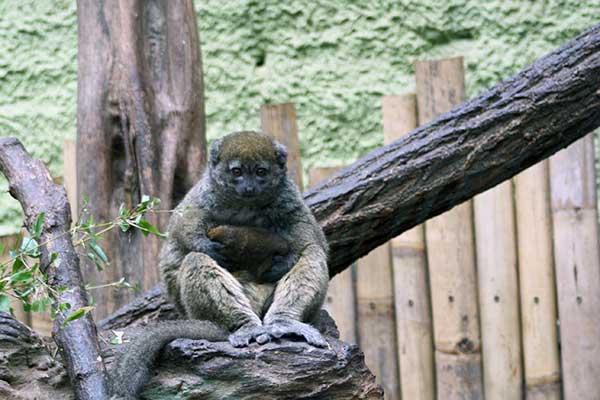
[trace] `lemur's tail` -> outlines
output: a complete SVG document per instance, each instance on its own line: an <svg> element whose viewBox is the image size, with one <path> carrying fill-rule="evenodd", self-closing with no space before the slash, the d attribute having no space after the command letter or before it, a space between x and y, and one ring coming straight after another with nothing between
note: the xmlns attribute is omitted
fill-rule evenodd
<svg viewBox="0 0 600 400"><path fill-rule="evenodd" d="M149 378L151 369L161 349L171 341L178 338L201 339L212 341L226 341L229 333L211 322L200 320L175 320L157 323L149 326L125 348L124 352L119 356L111 373L112 400L137 400L141 390Z"/></svg>

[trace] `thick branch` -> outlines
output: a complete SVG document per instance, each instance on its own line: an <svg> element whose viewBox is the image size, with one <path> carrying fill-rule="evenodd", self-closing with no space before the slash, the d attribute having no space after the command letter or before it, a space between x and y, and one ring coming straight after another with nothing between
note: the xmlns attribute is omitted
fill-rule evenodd
<svg viewBox="0 0 600 400"><path fill-rule="evenodd" d="M412 227L447 210L511 177L565 147L600 125L600 24L568 42L559 49L540 59L531 66L398 141L374 151L338 173L330 179L306 192L305 199L324 228L331 248L330 273L334 275L374 248Z"/></svg>
<svg viewBox="0 0 600 400"><path fill-rule="evenodd" d="M43 232L41 238L41 264L49 278L49 283L53 288L68 287L55 300L54 307L62 303L70 303L73 311L88 305L79 267L79 260L71 242L69 231L71 220L70 210L65 191L62 186L54 184L48 171L41 161L33 159L16 138L2 138L0 142L0 169L10 183L10 192L21 204L24 211L26 224L30 229L40 214L45 213ZM57 312L57 317L54 323L53 336L61 351L61 355L66 362L68 373L78 399L92 399L103 400L107 398L107 383L104 368L101 361L95 326L89 315L69 323L64 329L60 326L67 315ZM51 253L56 253L58 257L55 262L48 266Z"/></svg>

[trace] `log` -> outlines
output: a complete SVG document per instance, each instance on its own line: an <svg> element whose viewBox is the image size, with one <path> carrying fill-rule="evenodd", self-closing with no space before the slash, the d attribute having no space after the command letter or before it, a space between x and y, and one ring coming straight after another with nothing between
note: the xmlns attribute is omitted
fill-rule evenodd
<svg viewBox="0 0 600 400"><path fill-rule="evenodd" d="M41 161L33 159L25 150L20 142L14 138L2 138L0 142L0 170L8 180L11 195L20 202L24 212L26 226L31 228L40 214L44 211L45 217L40 242L41 259L40 264L41 271L48 275L48 282L56 291L61 285L69 289L53 295L55 310L59 304L68 303L72 306L69 311L57 313L52 334L66 363L66 366L76 397L81 400L93 399L104 400L108 397L108 389L105 371L100 356L95 326L89 313L63 327L61 325L70 313L88 305L87 296L83 284L78 258L68 233L71 222L70 208L64 188L53 183L51 176ZM49 265L50 255L56 252L58 256L55 262Z"/></svg>
<svg viewBox="0 0 600 400"><path fill-rule="evenodd" d="M305 193L305 199L324 229L331 247L330 274L334 275L371 250L412 227L447 210L511 177L568 145L600 125L600 25L597 25L513 76L392 144L377 149Z"/></svg>
<svg viewBox="0 0 600 400"><path fill-rule="evenodd" d="M333 320L323 313L317 326L326 337L330 345L329 349L318 349L301 342L285 340L261 346L253 345L244 349L233 348L227 343L177 339L167 346L162 354L154 375L142 395L142 399L173 400L195 398L214 398L256 399L259 393L261 399L273 400L278 399L326 398L337 399L383 399L382 388L375 383L375 378L366 368L362 354L356 345L342 342L337 339L338 334ZM0 381L0 396L17 400L34 400L74 399L73 392L60 359L55 359L44 345L43 339L5 313L0 313ZM119 332L128 341L149 323L157 319L170 319L179 317L172 307L169 313L156 313L152 316L141 311L142 305L157 304L160 290L156 289L118 312L119 318L108 319L101 324L105 329L99 334L106 339L102 354L109 368L116 353L123 350L125 346L105 344ZM125 330L121 329L125 320L128 326Z"/></svg>

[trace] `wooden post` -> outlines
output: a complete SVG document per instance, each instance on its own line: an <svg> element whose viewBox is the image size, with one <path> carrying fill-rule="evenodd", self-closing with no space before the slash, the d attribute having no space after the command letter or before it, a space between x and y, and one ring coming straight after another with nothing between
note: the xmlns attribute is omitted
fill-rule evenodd
<svg viewBox="0 0 600 400"><path fill-rule="evenodd" d="M528 169L515 177L516 220L518 244L518 255L523 345L526 398L530 400L559 400L561 395L560 368L557 332L557 317L554 275L554 264L552 248L552 222L551 218L548 167L548 161L546 160Z"/></svg>
<svg viewBox="0 0 600 400"><path fill-rule="evenodd" d="M397 336L401 389L402 398L414 400L433 400L435 396L435 389L431 311L423 226L419 225L390 241L392 253ZM384 141L388 145L417 127L417 112L416 97L414 93L397 96L384 96L382 102Z"/></svg>
<svg viewBox="0 0 600 400"><path fill-rule="evenodd" d="M365 361L370 370L375 374L377 381L383 387L386 400L400 400L400 388L398 378L397 344L394 315L393 281L390 248L389 243L385 243L372 251L366 256L357 261L357 277L356 282L358 321L358 332L360 347L365 355Z"/></svg>
<svg viewBox="0 0 600 400"><path fill-rule="evenodd" d="M288 151L288 169L289 173L297 184L300 190L303 190L302 179L302 169L300 155L300 148L296 118L296 111L293 103L283 103L285 104L267 105L263 105L260 110L262 130L266 133L270 134L287 147Z"/></svg>
<svg viewBox="0 0 600 400"><path fill-rule="evenodd" d="M513 197L511 180L505 182L475 197L474 202L480 306L481 314L481 327L483 343L484 378L485 400L522 400L522 381L519 304L519 293L517 277L516 233L514 223Z"/></svg>
<svg viewBox="0 0 600 400"><path fill-rule="evenodd" d="M64 140L63 153L63 184L65 187L70 205L73 223L77 222L78 216L77 191L77 176L76 153L76 141L73 139Z"/></svg>
<svg viewBox="0 0 600 400"><path fill-rule="evenodd" d="M475 256L475 247L473 235L472 202L468 201L443 214L426 222L426 239L433 314L437 391L437 399L482 399L481 343L480 339ZM461 103L465 99L463 57L441 60L416 62L416 77L419 123L424 124Z"/></svg>
<svg viewBox="0 0 600 400"><path fill-rule="evenodd" d="M327 296L325 302L324 307L331 315L335 321L340 333L341 340L352 343L357 343L356 326L356 300L353 275L353 268L351 267L333 277L330 281ZM331 168L314 168L309 171L309 181L310 185L314 185L325 179L341 168L332 166Z"/></svg>
<svg viewBox="0 0 600 400"><path fill-rule="evenodd" d="M565 399L598 399L600 395L600 254L598 243L598 218L596 208L596 186L594 168L594 155L593 138L591 134L550 158L551 194L554 234L554 247L560 328L562 369L563 373L563 388Z"/></svg>

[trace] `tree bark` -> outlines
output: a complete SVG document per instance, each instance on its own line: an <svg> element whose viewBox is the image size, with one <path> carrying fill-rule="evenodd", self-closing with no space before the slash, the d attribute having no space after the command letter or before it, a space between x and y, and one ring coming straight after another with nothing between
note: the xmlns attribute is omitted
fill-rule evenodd
<svg viewBox="0 0 600 400"><path fill-rule="evenodd" d="M154 374L141 398L166 399L213 398L260 399L268 400L317 398L338 399L383 399L382 388L375 383L375 378L365 366L362 354L356 345L346 344L337 339L338 333L332 320L324 313L318 328L324 333L330 345L329 349L317 349L304 343L285 340L261 346L253 345L244 349L237 349L224 342L215 343L199 340L179 339L166 346ZM50 355L41 338L7 314L0 313L0 381L0 394L15 400L38 400L73 399L73 390L69 385L61 362ZM146 323L157 318L163 319L178 318L177 314L141 314L136 306L120 310L121 322L127 320L129 326L125 327L114 321L105 323L101 336L110 339L115 336L114 332L124 332L123 337L128 340L136 336ZM110 367L115 354L125 347L120 345L105 345L103 356ZM156 294L150 294L136 302L137 306L154 303Z"/></svg>
<svg viewBox="0 0 600 400"><path fill-rule="evenodd" d="M108 220L117 215L119 206L123 203L128 207L138 204L143 194L161 198L163 209L171 209L200 177L205 161L205 131L202 69L196 18L192 0L161 1L157 0L78 0L78 118L77 125L78 193L79 203L89 196L88 211L98 220ZM160 245L158 238L145 238L137 231L111 233L107 236L106 249L112 265L106 271L98 272L92 263L85 261L84 275L87 282L94 283L115 281L122 277L149 290L158 280L156 261ZM132 297L132 292L105 289L94 292L99 316L106 316ZM165 213L158 217L150 217L152 222L164 228L169 215Z"/></svg>
<svg viewBox="0 0 600 400"><path fill-rule="evenodd" d="M87 295L85 291L79 266L79 259L73 247L69 232L71 221L70 209L64 188L53 183L50 173L41 161L32 159L16 138L2 138L0 142L0 170L6 177L10 186L10 193L21 203L25 216L25 223L30 230L40 214L45 213L43 229L40 239L41 247L40 270L48 275L48 283L57 291L50 293L54 300L53 308L63 303L71 303L71 310L63 313L57 311L52 334L66 363L67 372L78 400L105 400L108 396L107 379L100 355L95 326L89 314L62 327L61 325L69 313L88 305ZM49 265L52 252L57 254L56 260ZM58 292L59 287L65 287L69 290ZM6 329L12 329L7 325Z"/></svg>
<svg viewBox="0 0 600 400"><path fill-rule="evenodd" d="M305 193L305 199L324 229L331 249L329 264L331 277L341 271L357 259L383 243L412 227L427 220L496 185L560 150L600 125L600 25L597 25L515 75L392 144L379 148Z"/></svg>

